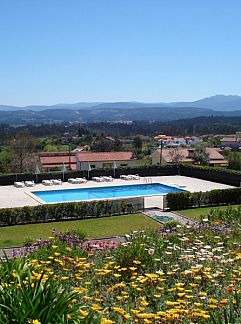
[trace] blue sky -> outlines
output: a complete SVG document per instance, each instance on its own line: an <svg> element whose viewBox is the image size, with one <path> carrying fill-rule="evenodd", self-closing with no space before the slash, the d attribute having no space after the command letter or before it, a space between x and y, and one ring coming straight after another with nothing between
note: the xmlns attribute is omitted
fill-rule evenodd
<svg viewBox="0 0 241 324"><path fill-rule="evenodd" d="M18 105L68 103L84 101L139 101L150 102L192 100L216 94L241 94L241 0L65 0L8 0L0 2L0 104L9 104Z"/></svg>

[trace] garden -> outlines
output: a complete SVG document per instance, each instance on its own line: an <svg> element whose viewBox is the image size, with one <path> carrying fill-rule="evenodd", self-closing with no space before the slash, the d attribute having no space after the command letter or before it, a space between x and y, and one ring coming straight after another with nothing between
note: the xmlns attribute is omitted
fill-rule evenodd
<svg viewBox="0 0 241 324"><path fill-rule="evenodd" d="M96 323L100 324L123 323L241 323L241 317L241 267L240 208L230 207L224 210L213 209L205 218L201 216L199 225L183 227L179 224L165 225L157 230L137 231L125 235L125 241L118 243L111 241L87 241L85 235L80 231L58 232L54 231L50 237L33 244L29 243L24 247L15 251L13 259L0 263L0 323L30 323L34 324L67 323Z"/></svg>

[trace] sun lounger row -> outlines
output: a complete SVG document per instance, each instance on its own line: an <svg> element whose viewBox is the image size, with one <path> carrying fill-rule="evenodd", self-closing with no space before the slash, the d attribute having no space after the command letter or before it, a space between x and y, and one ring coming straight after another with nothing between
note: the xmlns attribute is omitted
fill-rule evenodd
<svg viewBox="0 0 241 324"><path fill-rule="evenodd" d="M140 176L137 174L135 175L121 175L120 178L124 180L140 180Z"/></svg>
<svg viewBox="0 0 241 324"><path fill-rule="evenodd" d="M86 178L69 178L68 181L69 183L74 184L86 183L87 182Z"/></svg>
<svg viewBox="0 0 241 324"><path fill-rule="evenodd" d="M51 179L49 180L44 180L43 179L42 184L46 186L58 185L62 185L62 183L61 179Z"/></svg>
<svg viewBox="0 0 241 324"><path fill-rule="evenodd" d="M92 180L98 182L102 182L106 181L109 182L113 181L113 178L110 176L103 176L99 177L93 177Z"/></svg>
<svg viewBox="0 0 241 324"><path fill-rule="evenodd" d="M35 186L35 182L33 181L27 181L23 182L25 181L20 182L16 181L15 183L14 181L14 187L18 188L22 188L26 186L27 187L31 187Z"/></svg>

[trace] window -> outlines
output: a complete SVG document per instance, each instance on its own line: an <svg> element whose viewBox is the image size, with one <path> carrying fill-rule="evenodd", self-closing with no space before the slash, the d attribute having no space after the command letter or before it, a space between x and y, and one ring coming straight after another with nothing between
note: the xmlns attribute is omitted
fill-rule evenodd
<svg viewBox="0 0 241 324"><path fill-rule="evenodd" d="M121 167L125 167L129 165L126 164L120 164Z"/></svg>
<svg viewBox="0 0 241 324"><path fill-rule="evenodd" d="M91 164L93 165L90 165L91 168L95 168L95 165Z"/></svg>
<svg viewBox="0 0 241 324"><path fill-rule="evenodd" d="M103 163L103 168L112 168L112 165L114 164L110 163Z"/></svg>

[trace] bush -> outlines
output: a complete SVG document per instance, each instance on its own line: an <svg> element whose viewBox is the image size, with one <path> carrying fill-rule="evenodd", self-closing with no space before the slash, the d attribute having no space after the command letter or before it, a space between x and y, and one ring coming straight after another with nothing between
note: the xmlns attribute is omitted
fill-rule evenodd
<svg viewBox="0 0 241 324"><path fill-rule="evenodd" d="M180 166L180 175L184 176L193 177L205 180L213 181L230 185L235 186L240 186L241 180L241 172L239 171L228 169L221 167L214 167L195 165L190 165L185 164L181 165Z"/></svg>
<svg viewBox="0 0 241 324"><path fill-rule="evenodd" d="M178 174L178 169L177 165L173 164L171 165L154 165L144 166L122 167L116 169L115 174L116 178L119 178L121 174L138 174L141 176L153 176L170 175L174 175ZM0 185L12 185L16 181L27 181L32 180L36 181L36 175L29 173L22 173L20 174L4 174L0 175ZM47 179L62 179L63 173L59 171L55 172L40 173L38 176L38 182L42 182L42 180ZM113 168L104 169L93 169L90 173L90 177L101 176L113 176ZM79 177L87 177L87 171L66 171L64 177L65 182L70 178Z"/></svg>
<svg viewBox="0 0 241 324"><path fill-rule="evenodd" d="M229 189L213 190L206 192L196 192L192 193L188 192L174 193L169 193L167 196L167 207L173 210L179 210L191 208L195 207L208 206L224 205L231 204L237 204L241 203L241 188L233 188Z"/></svg>
<svg viewBox="0 0 241 324"><path fill-rule="evenodd" d="M52 204L13 208L6 208L0 209L0 226L5 226L21 224L38 223L75 219L85 219L85 218L110 216L131 213L135 213L144 209L144 200L141 196L140 198L130 198L122 200L115 200L115 204L113 201L102 201L80 202L75 202Z"/></svg>

